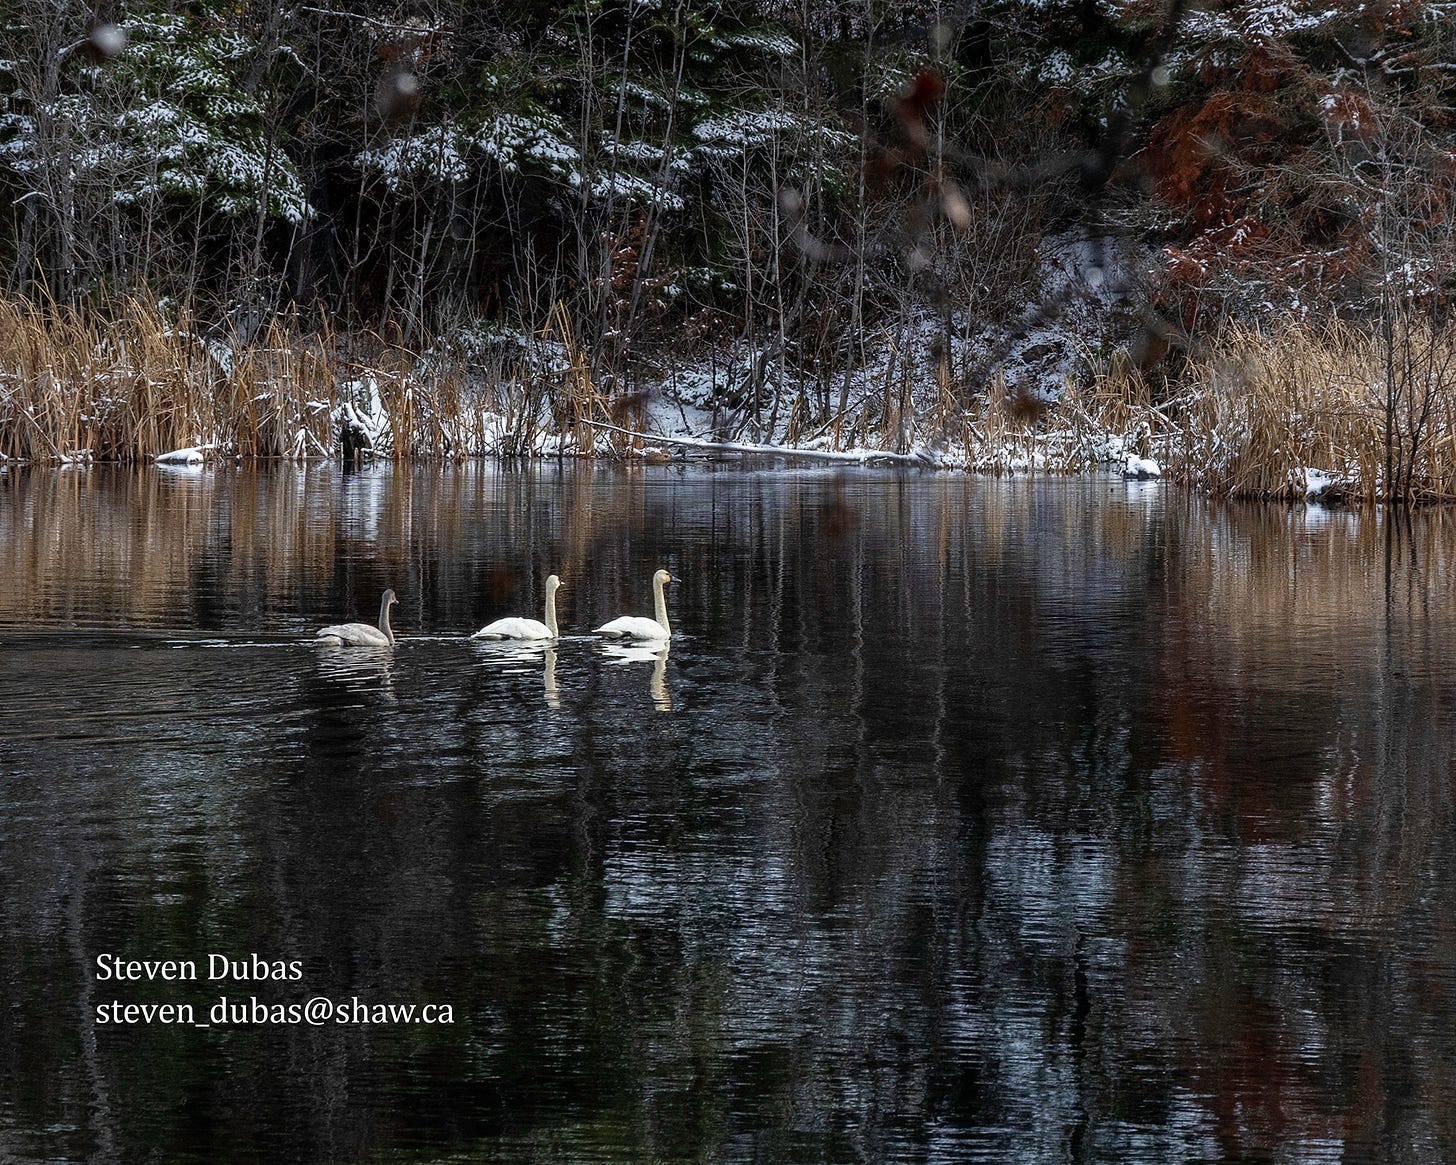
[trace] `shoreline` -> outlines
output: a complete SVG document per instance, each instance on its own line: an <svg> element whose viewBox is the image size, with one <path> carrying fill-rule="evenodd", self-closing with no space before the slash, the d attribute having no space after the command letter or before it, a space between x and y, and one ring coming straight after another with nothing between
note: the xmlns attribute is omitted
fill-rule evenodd
<svg viewBox="0 0 1456 1165"><path fill-rule="evenodd" d="M153 303L129 301L109 320L0 301L0 464L195 463L222 457L250 462L377 458L429 462L499 457L672 460L702 454L780 457L852 464L893 464L998 475L1110 472L1170 482L1226 498L1426 503L1456 501L1456 337L1410 325L1403 334L1352 324L1292 324L1267 333L1230 326L1195 349L1145 372L1123 353L1079 356L1074 338L1058 336L1061 356L1038 370L1000 365L974 383L948 373L965 355L921 345L861 367L819 370L809 383L784 366L725 359L719 350L646 350L628 386L594 381L587 352L568 340L519 335L507 356L454 346L443 336L420 353L354 336L301 332L278 316L249 343L225 344L186 318L168 321ZM1392 355L1406 372L1399 384L1389 379Z"/></svg>

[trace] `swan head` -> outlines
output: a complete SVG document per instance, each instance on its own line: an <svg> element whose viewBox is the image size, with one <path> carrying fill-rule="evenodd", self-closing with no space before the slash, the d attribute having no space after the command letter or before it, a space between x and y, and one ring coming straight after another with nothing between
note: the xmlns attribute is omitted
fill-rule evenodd
<svg viewBox="0 0 1456 1165"><path fill-rule="evenodd" d="M545 585L548 592L553 592L560 588L562 584L560 579L556 574L551 574L546 578Z"/></svg>
<svg viewBox="0 0 1456 1165"><path fill-rule="evenodd" d="M664 569L659 569L655 574L653 580L654 584L660 585L664 585L675 581L668 571Z"/></svg>
<svg viewBox="0 0 1456 1165"><path fill-rule="evenodd" d="M398 605L398 600L396 594L392 589L387 589L382 597L386 605Z"/></svg>

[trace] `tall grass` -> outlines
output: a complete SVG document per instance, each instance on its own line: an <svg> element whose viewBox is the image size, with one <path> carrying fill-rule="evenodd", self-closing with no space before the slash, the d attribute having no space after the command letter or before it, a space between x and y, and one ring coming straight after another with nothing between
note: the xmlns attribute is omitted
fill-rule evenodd
<svg viewBox="0 0 1456 1165"><path fill-rule="evenodd" d="M271 323L245 346L208 338L186 313L168 314L154 301L133 297L84 315L74 309L16 299L0 299L0 455L28 461L142 461L181 447L228 448L247 458L295 455L326 450L330 437L329 408L337 376L327 337L303 342L284 320Z"/></svg>
<svg viewBox="0 0 1456 1165"><path fill-rule="evenodd" d="M176 448L199 447L245 460L328 456L344 424L364 432L375 455L453 460L481 454L630 456L641 452L647 397L604 387L564 308L552 311L543 330L469 347L439 342L422 354L407 348L399 336L333 333L327 320L306 321L284 313L247 338L205 331L194 318L140 297L84 313L53 305L0 297L0 458L35 462L104 461L143 462ZM931 449L941 463L983 472L1078 472L1138 455L1156 457L1170 478L1221 496L1280 498L1304 497L1315 469L1351 500L1456 500L1456 334L1417 315L1397 313L1385 326L1291 323L1270 330L1231 326L1155 380L1122 359L1112 358L1053 394L1008 386L998 373L970 395L946 371L898 358L843 413L809 424L807 410L785 409L782 439L899 450Z"/></svg>
<svg viewBox="0 0 1456 1165"><path fill-rule="evenodd" d="M554 311L541 334L527 336L522 350L491 355L443 343L422 353L407 347L399 335L334 334L327 320L305 321L285 312L247 338L206 330L186 312L173 312L146 298L128 298L86 312L20 299L0 298L0 458L36 462L143 462L177 449L194 447L247 460L328 456L343 423L363 432L375 456L457 459L482 454L629 454L640 441L621 431L642 427L642 398L610 396L593 378L589 355L575 339L565 310Z"/></svg>
<svg viewBox="0 0 1456 1165"><path fill-rule="evenodd" d="M977 391L966 396L941 369L921 378L911 433L905 423L903 387L886 382L883 394L862 399L852 415L833 419L831 432L897 449L911 441L938 451L940 461L976 471L1073 473L1126 464L1130 455L1158 460L1166 477L1222 497L1301 499L1314 487L1345 500L1410 502L1456 500L1456 331L1420 309L1395 307L1383 321L1289 322L1269 329L1229 325L1182 359L1181 364L1154 374L1141 370L1122 354L1087 361L1087 371L1054 390L1007 383L997 372Z"/></svg>
<svg viewBox="0 0 1456 1165"><path fill-rule="evenodd" d="M1124 363L1102 369L1091 394L1093 415L1104 428L1128 432L1142 427L1148 444L1173 478L1220 496L1278 499L1304 497L1310 468L1334 478L1340 495L1366 501L1427 501L1456 499L1456 333L1408 315L1386 327L1339 322L1289 324L1270 331L1233 326L1186 360L1174 379L1156 386Z"/></svg>

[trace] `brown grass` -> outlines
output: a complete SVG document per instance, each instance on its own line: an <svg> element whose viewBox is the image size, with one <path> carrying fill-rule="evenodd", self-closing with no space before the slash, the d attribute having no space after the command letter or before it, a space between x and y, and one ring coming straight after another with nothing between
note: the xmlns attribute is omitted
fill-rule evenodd
<svg viewBox="0 0 1456 1165"><path fill-rule="evenodd" d="M205 342L195 322L186 315L168 317L154 301L125 299L106 313L81 314L68 308L6 298L0 301L0 455L25 461L144 461L171 450L191 446L228 448L247 458L297 455L326 449L329 438L328 409L336 371L327 338L303 342L285 321L274 321L246 346Z"/></svg>
<svg viewBox="0 0 1456 1165"><path fill-rule="evenodd" d="M1089 397L1090 412L1104 427L1125 433L1143 424L1152 450L1172 478L1225 497L1292 498L1304 496L1304 468L1315 468L1340 478L1345 496L1362 500L1445 500L1456 498L1456 334L1436 330L1417 318L1398 321L1389 331L1337 322L1320 325L1290 324L1268 333L1244 327L1231 328L1189 359L1173 384L1150 385L1140 372L1123 363L1104 368Z"/></svg>
<svg viewBox="0 0 1456 1165"><path fill-rule="evenodd" d="M332 414L343 402L361 408L376 394L383 407L373 453L396 458L459 459L481 453L631 456L639 451L646 396L604 388L563 307L554 309L543 332L520 341L535 358L502 356L485 364L467 352L421 356L390 335L334 336L325 320L308 325L285 313L247 339L207 336L195 320L138 297L92 312L0 298L0 457L44 463L83 461L145 462L172 449L197 446L248 461L326 456L335 449ZM979 471L1079 472L1133 453L1157 458L1170 478L1222 496L1278 499L1304 496L1306 467L1335 476L1351 500L1456 500L1456 334L1409 315L1389 327L1293 323L1266 331L1231 326L1168 375L1152 379L1123 358L1108 359L1085 383L1069 385L1056 401L1008 388L998 374L968 399L943 369L926 369L920 401L912 416L912 361L891 360L885 380L814 432L796 411L789 422L801 437L831 434L836 445L867 442L895 450L913 441L937 444L945 461Z"/></svg>
<svg viewBox="0 0 1456 1165"><path fill-rule="evenodd" d="M485 444L485 418L494 402L472 400L461 363L427 366L397 340L373 334L336 338L325 319L305 325L293 314L277 316L250 338L209 335L186 313L167 313L155 301L133 297L84 314L72 309L17 299L0 299L0 457L33 462L105 461L137 464L178 448L197 447L250 460L328 456L333 451L332 412L344 399L360 404L358 384L377 385L388 423L374 450L377 456L460 458Z"/></svg>

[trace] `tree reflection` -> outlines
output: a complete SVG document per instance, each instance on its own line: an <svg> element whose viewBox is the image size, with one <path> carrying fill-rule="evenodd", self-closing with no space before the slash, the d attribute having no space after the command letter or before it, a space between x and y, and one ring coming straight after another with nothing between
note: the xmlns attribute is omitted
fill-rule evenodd
<svg viewBox="0 0 1456 1165"><path fill-rule="evenodd" d="M1456 1151L1447 1087L1456 1047L1445 1003L1456 984L1456 827L1447 586L1456 541L1444 513L1415 514L1396 531L1371 515L1235 506L1115 482L999 483L959 477L580 468L565 471L237 475L208 474L164 487L143 475L6 474L0 543L17 569L0 611L10 639L0 666L0 984L14 1004L0 1028L0 1149L39 1156L307 1153L311 1158L1065 1160L1444 1158ZM453 1029L278 1029L225 1033L78 1030L96 950L150 957L215 949L305 959L308 991L453 1002ZM632 598L646 570L671 563L680 639L623 666L571 634L520 659L456 638L540 579L548 562L574 581L563 627L588 627ZM276 646L388 578L400 579L422 637L381 670L335 676L323 654ZM137 628L187 625L229 644L228 650L136 649Z"/></svg>

